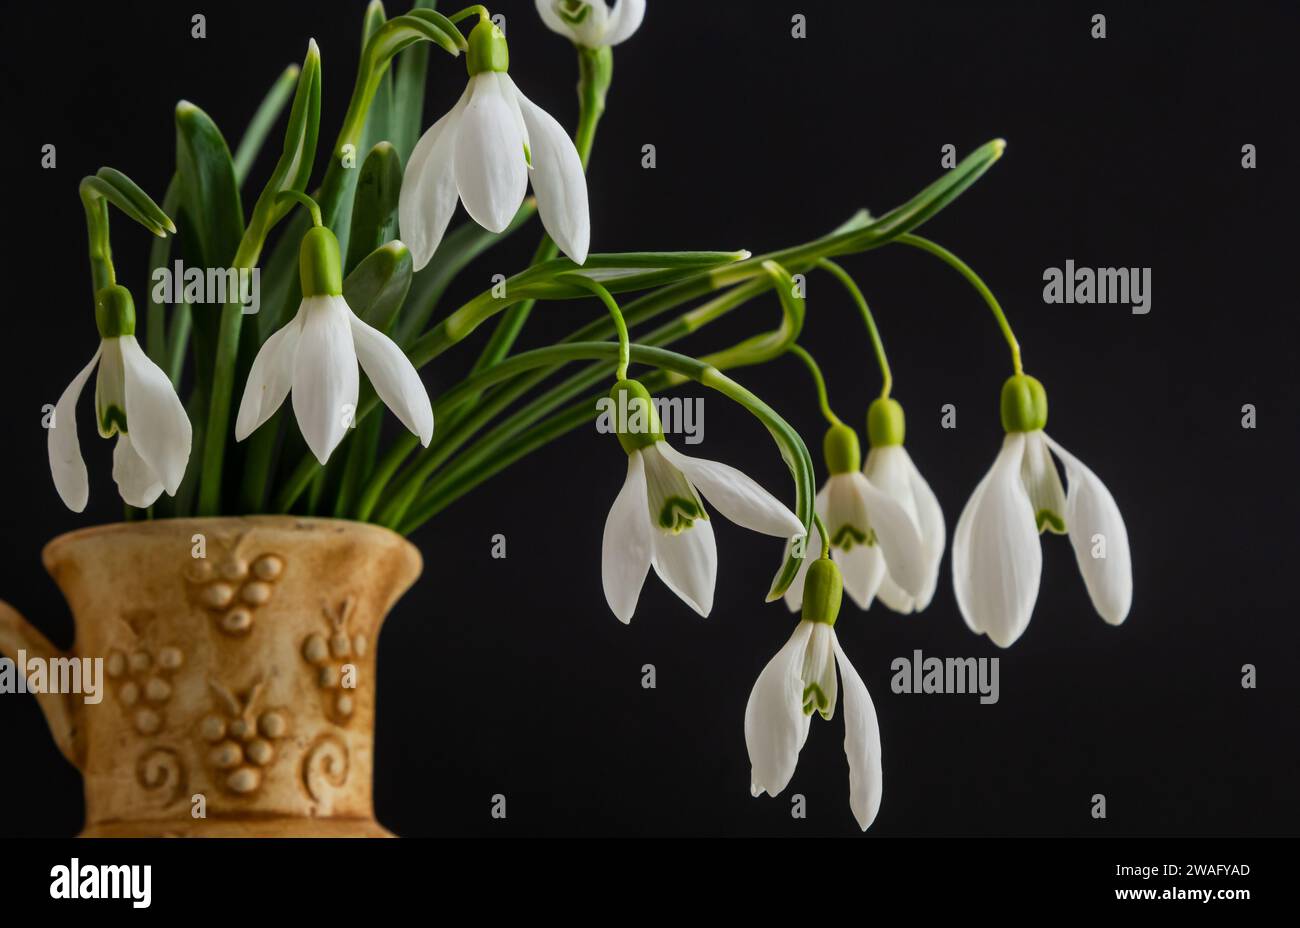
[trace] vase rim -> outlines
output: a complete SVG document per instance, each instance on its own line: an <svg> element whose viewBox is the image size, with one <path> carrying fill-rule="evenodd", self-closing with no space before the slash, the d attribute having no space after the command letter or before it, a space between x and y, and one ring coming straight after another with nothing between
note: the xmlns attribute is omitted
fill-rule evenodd
<svg viewBox="0 0 1300 928"><path fill-rule="evenodd" d="M403 536L385 526L347 519L279 514L254 514L238 516L184 517L115 522L83 527L55 536L42 548L42 562L49 566L63 548L87 539L112 534L160 534L186 526L210 525L227 527L245 523L249 528L258 527L286 530L330 530L339 533L375 534L386 537L387 541L398 541L419 556L419 549Z"/></svg>

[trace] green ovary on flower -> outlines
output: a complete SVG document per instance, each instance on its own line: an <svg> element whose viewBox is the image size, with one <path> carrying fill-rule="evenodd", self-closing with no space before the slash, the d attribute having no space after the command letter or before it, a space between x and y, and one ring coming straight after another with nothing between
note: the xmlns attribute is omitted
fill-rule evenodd
<svg viewBox="0 0 1300 928"><path fill-rule="evenodd" d="M870 404L867 415L867 428L869 445L873 448L902 445L905 437L905 418L901 404L891 398L882 397L875 400Z"/></svg>
<svg viewBox="0 0 1300 928"><path fill-rule="evenodd" d="M105 339L134 334L136 321L133 300L129 291L120 285L111 285L98 290L95 299L95 319L100 336Z"/></svg>
<svg viewBox="0 0 1300 928"><path fill-rule="evenodd" d="M1005 432L1029 432L1044 429L1047 419L1047 397L1042 384L1035 378L1022 374L1015 374L1004 383L1001 395L1001 419Z"/></svg>
<svg viewBox="0 0 1300 928"><path fill-rule="evenodd" d="M482 18L468 36L467 67L468 73L471 77L484 72L507 72L509 67L509 54L505 34L490 19Z"/></svg>
<svg viewBox="0 0 1300 928"><path fill-rule="evenodd" d="M299 252L299 262L301 289L304 298L319 296L338 296L342 294L342 266L339 243L333 232L324 227L314 227L304 235Z"/></svg>
<svg viewBox="0 0 1300 928"><path fill-rule="evenodd" d="M823 445L824 456L828 471L831 475L856 472L861 467L861 457L860 444L856 432L851 428L841 423L830 427L825 435Z"/></svg>

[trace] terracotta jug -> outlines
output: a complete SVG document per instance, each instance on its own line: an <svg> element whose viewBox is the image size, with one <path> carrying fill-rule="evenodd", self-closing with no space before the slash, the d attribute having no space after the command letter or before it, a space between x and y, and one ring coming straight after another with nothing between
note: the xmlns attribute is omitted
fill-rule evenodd
<svg viewBox="0 0 1300 928"><path fill-rule="evenodd" d="M47 670L46 686L75 679L68 658L79 658L89 674L101 659L101 700L92 704L83 693L44 693L37 696L61 752L84 774L87 821L83 836L388 836L374 818L371 786L377 636L388 610L419 576L420 552L400 536L377 526L338 520L255 516L123 523L86 529L58 537L44 548L43 561L75 614L76 640L69 654L62 654L12 608L0 601L0 652Z"/></svg>

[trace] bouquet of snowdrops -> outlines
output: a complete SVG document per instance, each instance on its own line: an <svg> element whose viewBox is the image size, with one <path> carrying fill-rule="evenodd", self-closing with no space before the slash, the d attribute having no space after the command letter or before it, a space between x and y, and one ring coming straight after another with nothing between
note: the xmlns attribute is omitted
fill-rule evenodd
<svg viewBox="0 0 1300 928"><path fill-rule="evenodd" d="M853 813L864 830L880 807L881 751L875 708L833 631L843 592L863 611L877 600L900 613L925 610L935 590L947 534L939 504L903 447L905 423L876 321L853 277L833 259L896 243L927 251L966 277L989 306L1010 348L1013 371L1002 393L1003 448L958 521L951 552L960 612L971 629L1009 647L1029 623L1041 570L1040 531L1068 533L1093 604L1109 623L1123 622L1132 597L1125 526L1110 494L1092 472L1043 432L1047 410L1043 385L1022 371L1019 347L998 301L970 267L914 230L972 185L1004 152L1001 139L982 145L907 202L877 217L861 211L822 237L773 252L592 252L585 167L611 86L613 47L637 32L645 0L536 0L540 17L577 50L579 116L572 134L528 98L510 77L507 39L487 8L475 4L448 16L421 6L390 19L376 0L364 20L364 46L350 101L322 177L315 177L323 65L316 44L274 84L232 153L225 136L201 109L184 101L176 106L176 168L160 205L125 175L108 167L82 181L99 349L58 399L47 438L54 485L68 507L81 512L90 491L76 428L75 405L92 374L98 434L116 438L112 473L131 519L264 513L304 513L375 522L407 534L523 457L605 412L628 459L626 482L609 510L603 543L602 587L614 616L630 622L650 567L689 607L706 616L713 602L717 555L709 507L737 525L785 540L785 555L766 596L802 613L792 638L758 677L744 719L755 793L779 793L790 780L814 711L830 719L842 692ZM793 501L786 504L731 465L686 456L666 441L654 397L688 380L718 392L763 422L794 477ZM804 279L821 272L844 287L860 311L884 383L866 413L868 450L864 461L857 433L832 411L817 362L798 343L804 319ZM806 443L775 410L725 372L789 354L806 363L829 427L822 444L828 478L819 494ZM537 217L542 228L533 262L439 318L435 310L447 286L469 262ZM725 315L769 294L781 305L780 326L700 358L669 348ZM145 312L116 277L110 244L110 206L156 235ZM495 328L468 376L432 401L418 372L488 322ZM589 320L556 343L522 353L511 350L537 301L569 302ZM463 58L469 81L455 106L425 130L422 94L431 57L438 66ZM251 166L286 105L288 118L279 159L249 209L240 195ZM406 430L385 447L380 427L385 407ZM459 202L469 218L448 232ZM1052 454L1066 467L1066 491Z"/></svg>

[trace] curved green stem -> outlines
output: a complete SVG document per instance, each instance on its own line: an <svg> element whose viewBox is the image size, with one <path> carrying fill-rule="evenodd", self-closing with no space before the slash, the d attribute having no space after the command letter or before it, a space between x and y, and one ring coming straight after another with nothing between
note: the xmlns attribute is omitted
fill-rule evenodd
<svg viewBox="0 0 1300 928"><path fill-rule="evenodd" d="M630 343L627 326L619 306L607 289L596 281L581 274L560 275L557 280L567 281L589 290L603 302L610 315L616 330L619 347L619 353L616 371L616 379L623 380L627 378L627 371L630 360Z"/></svg>
<svg viewBox="0 0 1300 928"><path fill-rule="evenodd" d="M292 200L305 207L310 214L314 227L322 227L322 213L317 201L307 194L301 191L290 189L280 192L275 198L277 203Z"/></svg>
<svg viewBox="0 0 1300 928"><path fill-rule="evenodd" d="M794 344L789 347L790 352L802 360L812 376L818 396L819 407L824 417L831 426L842 426L844 422L830 409L825 381L818 364L808 351L798 344Z"/></svg>
<svg viewBox="0 0 1300 928"><path fill-rule="evenodd" d="M632 344L630 351L633 361L680 374L726 396L745 408L763 423L776 442L795 480L796 488L795 514L807 529L812 523L814 486L811 457L801 437L789 424L757 396L715 368L690 357L662 349ZM557 359L613 360L617 356L618 346L605 342L590 342L556 346L518 355L504 361L496 368L480 373L479 379L495 379L530 367L551 365ZM786 559L771 586L766 600L772 601L780 597L792 582L801 563L791 553ZM402 530L412 530L428 518L417 513L401 525ZM461 402L477 386L471 378L453 391L462 393ZM593 403L584 413L593 420L599 412ZM502 375L497 368L512 368ZM449 393L443 400L452 401Z"/></svg>
<svg viewBox="0 0 1300 928"><path fill-rule="evenodd" d="M892 389L892 375L881 338L872 313L860 290L851 276L839 265L829 259L822 259L817 262L818 266L826 270L838 279L848 292L857 306L866 324L883 380L881 398L888 398Z"/></svg>
<svg viewBox="0 0 1300 928"><path fill-rule="evenodd" d="M830 558L830 550L829 535L826 527L821 517L814 512L814 523L818 531L821 543L820 558Z"/></svg>
<svg viewBox="0 0 1300 928"><path fill-rule="evenodd" d="M896 241L918 248L938 257L963 275L983 298L993 313L1011 351L1014 372L1018 375L1023 373L1019 344L999 303L988 287L972 269L954 254L936 243L916 235L908 233L896 237Z"/></svg>

